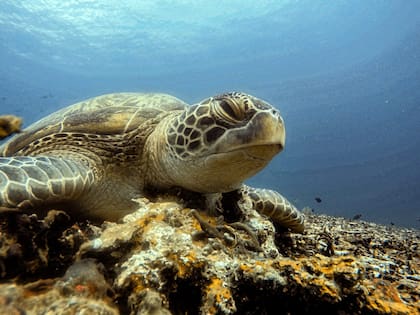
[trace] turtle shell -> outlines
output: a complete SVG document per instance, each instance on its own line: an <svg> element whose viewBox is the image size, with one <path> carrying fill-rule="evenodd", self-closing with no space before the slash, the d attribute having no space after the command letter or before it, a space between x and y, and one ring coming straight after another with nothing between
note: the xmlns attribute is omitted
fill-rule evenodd
<svg viewBox="0 0 420 315"><path fill-rule="evenodd" d="M162 116L162 118L168 114L174 111L184 110L187 105L186 103L172 96L166 94L150 93L145 94L137 93L113 93L92 98L69 106L55 112L34 123L22 132L0 147L0 156L9 156L17 154L30 144L40 139L44 139L51 135L56 135L62 133L94 134L99 135L122 135L135 129L154 118Z"/></svg>

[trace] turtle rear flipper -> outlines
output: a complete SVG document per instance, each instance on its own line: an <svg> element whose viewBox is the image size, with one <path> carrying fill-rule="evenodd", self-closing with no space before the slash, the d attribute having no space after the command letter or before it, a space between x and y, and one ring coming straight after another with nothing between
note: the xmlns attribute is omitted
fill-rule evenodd
<svg viewBox="0 0 420 315"><path fill-rule="evenodd" d="M35 157L27 156L19 156L15 157L4 157L0 158L0 209L2 212L17 209L23 210L41 205L53 204L65 200L76 200L87 189L91 186L94 180L94 175L91 169L82 163L71 159L64 159L57 157L51 157L39 156Z"/></svg>
<svg viewBox="0 0 420 315"><path fill-rule="evenodd" d="M258 212L267 216L274 222L284 227L289 229L293 232L300 233L304 232L304 222L305 216L292 204L284 197L276 191L265 189L254 188L244 185L240 190L243 196L248 196L251 200L254 209L258 211Z"/></svg>

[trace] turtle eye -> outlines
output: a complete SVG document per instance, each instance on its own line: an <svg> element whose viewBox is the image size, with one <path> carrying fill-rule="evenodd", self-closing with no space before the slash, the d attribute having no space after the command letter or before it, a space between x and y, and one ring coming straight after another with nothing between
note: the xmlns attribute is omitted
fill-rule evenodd
<svg viewBox="0 0 420 315"><path fill-rule="evenodd" d="M214 108L216 113L222 118L230 122L235 123L243 121L245 118L245 109L239 104L235 101L231 99L220 99L222 100L218 100L218 104Z"/></svg>

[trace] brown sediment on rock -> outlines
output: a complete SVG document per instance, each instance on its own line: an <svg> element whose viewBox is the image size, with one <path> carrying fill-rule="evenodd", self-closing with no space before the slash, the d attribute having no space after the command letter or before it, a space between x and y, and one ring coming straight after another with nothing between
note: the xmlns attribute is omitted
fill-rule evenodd
<svg viewBox="0 0 420 315"><path fill-rule="evenodd" d="M8 136L14 133L21 132L22 118L12 115L0 115L0 139L6 138Z"/></svg>
<svg viewBox="0 0 420 315"><path fill-rule="evenodd" d="M60 314L58 308L51 309L51 300L62 308L71 304L74 310L101 311L105 314L311 314L315 313L342 314L417 314L419 306L419 231L320 215L307 215L306 231L302 234L276 233L272 223L250 209L239 226L207 215L204 211L187 209L177 202L150 203L140 199L139 210L125 217L122 223L105 223L100 227L84 223L72 223L59 212L50 214L46 224L45 219L19 220L14 213L14 224L2 223L0 233L0 265L3 280L0 286L0 313L16 309L37 314L46 309L52 314ZM24 259L16 273L13 268L11 253ZM32 255L26 254L31 246L20 243L28 238L32 241ZM259 243L259 248L254 247L255 236ZM62 224L54 224L55 220L61 220ZM19 231L26 232L26 238L21 235ZM53 269L48 277L49 266Z"/></svg>

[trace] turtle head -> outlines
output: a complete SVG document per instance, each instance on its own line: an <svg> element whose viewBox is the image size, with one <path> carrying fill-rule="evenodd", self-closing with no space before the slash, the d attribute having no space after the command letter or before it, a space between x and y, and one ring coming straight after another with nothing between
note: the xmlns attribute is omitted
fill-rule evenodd
<svg viewBox="0 0 420 315"><path fill-rule="evenodd" d="M172 184L194 191L206 193L224 192L233 190L239 187L244 180L252 176L265 167L274 156L282 150L285 144L285 130L283 120L276 109L266 102L247 94L235 92L220 95L206 99L199 103L187 108L184 112L170 121L166 127L165 149L159 151L164 152L159 162L164 165L164 171L171 179Z"/></svg>

